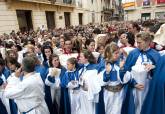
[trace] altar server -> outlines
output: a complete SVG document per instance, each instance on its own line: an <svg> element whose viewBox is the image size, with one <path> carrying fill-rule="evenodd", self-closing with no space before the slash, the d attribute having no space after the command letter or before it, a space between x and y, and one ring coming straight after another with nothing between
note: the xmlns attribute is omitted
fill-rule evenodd
<svg viewBox="0 0 165 114"><path fill-rule="evenodd" d="M38 73L36 73L34 72L35 68L35 60L31 57L25 57L22 62L22 68L19 68L15 73L15 74L8 79L8 83L5 89L5 95L7 98L14 99L18 107L19 112L25 114L49 114L49 112L46 104L44 98L44 85L41 78ZM21 73L23 73L23 79L22 82L19 78L21 75ZM23 72L21 72L22 70Z"/></svg>

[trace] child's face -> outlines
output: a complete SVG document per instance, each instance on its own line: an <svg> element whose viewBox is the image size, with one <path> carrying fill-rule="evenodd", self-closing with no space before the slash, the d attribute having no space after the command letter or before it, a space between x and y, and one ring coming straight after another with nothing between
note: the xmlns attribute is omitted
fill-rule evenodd
<svg viewBox="0 0 165 114"><path fill-rule="evenodd" d="M49 57L51 54L51 50L49 49L44 49L44 52L47 58L48 60L49 58Z"/></svg>
<svg viewBox="0 0 165 114"><path fill-rule="evenodd" d="M71 71L75 68L75 65L70 63L68 60L67 64L67 68L70 72Z"/></svg>
<svg viewBox="0 0 165 114"><path fill-rule="evenodd" d="M99 50L99 53L102 54L104 53L104 47L102 45Z"/></svg>
<svg viewBox="0 0 165 114"><path fill-rule="evenodd" d="M8 66L11 71L15 71L16 70L16 66L13 64L9 63Z"/></svg>
<svg viewBox="0 0 165 114"><path fill-rule="evenodd" d="M88 50L92 52L95 50L95 42L91 42L89 45L88 47L87 45Z"/></svg>
<svg viewBox="0 0 165 114"><path fill-rule="evenodd" d="M60 62L58 57L54 57L52 60L53 67L57 67L56 68L59 66Z"/></svg>
<svg viewBox="0 0 165 114"><path fill-rule="evenodd" d="M117 61L119 58L119 54L120 56L119 51L120 50L116 50L113 54L113 59L112 57L113 61Z"/></svg>
<svg viewBox="0 0 165 114"><path fill-rule="evenodd" d="M123 45L124 44L127 42L127 35L126 34L122 34L120 37L120 41Z"/></svg>
<svg viewBox="0 0 165 114"><path fill-rule="evenodd" d="M81 64L84 64L88 62L89 61L85 58L83 53L81 53L80 56L79 60Z"/></svg>

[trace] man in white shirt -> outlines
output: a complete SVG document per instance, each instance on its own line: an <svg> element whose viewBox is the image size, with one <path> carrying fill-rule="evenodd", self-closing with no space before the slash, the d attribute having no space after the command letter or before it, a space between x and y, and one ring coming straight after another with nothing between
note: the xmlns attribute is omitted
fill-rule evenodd
<svg viewBox="0 0 165 114"><path fill-rule="evenodd" d="M14 99L18 107L19 112L25 114L49 114L49 112L46 104L44 98L45 93L44 92L44 85L41 78L38 73L34 72L35 66L35 60L31 57L25 57L22 62L22 68L19 68L13 75L8 78L8 83L5 89L5 95L7 98ZM20 76L23 75L23 79L21 81Z"/></svg>

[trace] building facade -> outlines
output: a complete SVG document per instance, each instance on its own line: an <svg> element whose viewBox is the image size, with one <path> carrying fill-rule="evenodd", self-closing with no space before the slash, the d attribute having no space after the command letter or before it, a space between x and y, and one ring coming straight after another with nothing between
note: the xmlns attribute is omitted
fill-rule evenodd
<svg viewBox="0 0 165 114"><path fill-rule="evenodd" d="M145 21L143 20L152 19L165 20L165 0L122 0L122 2L124 10L124 19L129 21L132 20L137 20L139 19Z"/></svg>
<svg viewBox="0 0 165 114"><path fill-rule="evenodd" d="M67 27L71 25L84 25L90 23L101 23L101 0L1 0L0 3L0 34L5 33L9 33L13 30L28 30L32 29L37 30L39 27L45 29L51 29L57 27L57 28L61 27L62 28Z"/></svg>
<svg viewBox="0 0 165 114"><path fill-rule="evenodd" d="M120 6L119 8L120 4L120 0L101 0L102 8L102 13L101 18L102 22L106 22L115 20L119 20L120 16Z"/></svg>

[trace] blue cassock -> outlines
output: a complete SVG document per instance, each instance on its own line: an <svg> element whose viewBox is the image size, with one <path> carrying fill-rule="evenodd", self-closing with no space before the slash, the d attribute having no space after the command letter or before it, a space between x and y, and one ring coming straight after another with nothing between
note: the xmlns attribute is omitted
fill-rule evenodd
<svg viewBox="0 0 165 114"><path fill-rule="evenodd" d="M120 71L120 76L121 80L123 79L124 75L126 72L127 71L131 71L132 66L134 66L138 58L141 53L145 53L147 57L148 58L152 61L155 66L157 67L158 64L157 64L160 58L160 56L158 52L156 50L152 49L148 49L148 50L144 52L143 50L143 52L138 49L133 49L135 50L131 51L127 58L123 69L121 70ZM123 103L121 114L135 114L135 107L133 94L132 89L133 91L134 85L136 85L137 84L135 80L133 79L131 79L128 83L125 88L126 93ZM151 70L151 76L153 76L153 73L157 70L155 69L153 70ZM157 112L156 114L158 114Z"/></svg>
<svg viewBox="0 0 165 114"><path fill-rule="evenodd" d="M2 73L5 77L7 79L10 75L11 74L10 70L6 67L4 67L2 71Z"/></svg>
<svg viewBox="0 0 165 114"><path fill-rule="evenodd" d="M0 114L7 114L7 111L0 98Z"/></svg>
<svg viewBox="0 0 165 114"><path fill-rule="evenodd" d="M45 97L45 101L48 107L50 114L57 114L57 107L53 107L53 104L51 94L50 86L45 85L45 80L48 73L48 66L36 65L35 70L37 73L40 73L40 75L43 81L44 85Z"/></svg>
<svg viewBox="0 0 165 114"><path fill-rule="evenodd" d="M77 81L79 79L78 70L77 70L73 72L65 72L65 73L61 79L61 90L63 94L62 93L61 99L63 103L62 102L63 107L60 108L65 108L60 110L64 113L61 114L71 114L71 110L70 101L69 94L67 86L68 84L71 80L75 80L75 77Z"/></svg>
<svg viewBox="0 0 165 114"><path fill-rule="evenodd" d="M47 70L49 67L49 65L47 60L44 60L42 64L43 64L43 65Z"/></svg>
<svg viewBox="0 0 165 114"><path fill-rule="evenodd" d="M69 97L69 96L67 92L66 91L67 88L61 86L61 93L60 102L60 106L58 106L56 101L55 98L53 102L52 103L51 95L50 86L45 85L47 89L45 92L46 92L46 96L45 98L47 102L47 104L49 107L50 112L52 112L49 114L59 114L57 113L64 114L68 114L69 111L68 110L66 107L68 107L66 106L70 104L68 102L67 104L64 102L68 101L65 99ZM61 81L66 71L65 67L62 66L60 67L61 71L59 78L60 76L60 79ZM54 77L48 76L48 79L51 83L55 83L55 81ZM58 112L58 108L59 110L61 112Z"/></svg>
<svg viewBox="0 0 165 114"><path fill-rule="evenodd" d="M0 98L0 114L7 114L7 112L6 108L2 102ZM3 83L3 81L0 77L0 87Z"/></svg>
<svg viewBox="0 0 165 114"><path fill-rule="evenodd" d="M105 114L105 110L104 99L104 88L102 87L100 92L99 93L99 101L96 105L96 114ZM113 71L111 70L109 74L105 74L107 73L105 71L103 75L103 80L104 82L108 82L109 80L113 81L117 81L117 71ZM118 61L117 61L113 63L110 63L112 67L112 70L114 68L114 64L118 65ZM105 70L105 66L104 64L104 68Z"/></svg>
<svg viewBox="0 0 165 114"><path fill-rule="evenodd" d="M162 56L157 67L156 68L156 72L154 74L152 79L150 83L149 90L147 94L146 99L145 99L142 107L141 114L165 114L165 55L163 56Z"/></svg>
<svg viewBox="0 0 165 114"><path fill-rule="evenodd" d="M79 78L78 70L76 70L72 72L65 72L65 73L62 79L61 84L62 87L66 87L67 88L68 83L71 81L76 79L78 82Z"/></svg>
<svg viewBox="0 0 165 114"><path fill-rule="evenodd" d="M71 114L71 109L69 97L68 88L66 88L66 83L67 85L68 81L64 81L62 78L63 82L62 81L63 84L61 86L61 93L62 91L61 96L61 103L62 103L60 107L60 114ZM89 64L86 66L86 70L88 70L97 69L97 68L96 64ZM79 78L79 77L84 70L84 65L80 64L76 66L78 67L76 67L77 69L77 73L79 69L83 68L82 72L76 76Z"/></svg>
<svg viewBox="0 0 165 114"><path fill-rule="evenodd" d="M99 56L97 65L97 69L98 73L99 73L105 69L105 61L103 57ZM100 55L101 55L101 54L100 53Z"/></svg>

